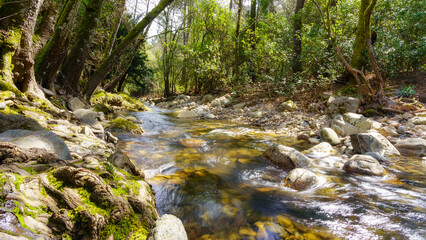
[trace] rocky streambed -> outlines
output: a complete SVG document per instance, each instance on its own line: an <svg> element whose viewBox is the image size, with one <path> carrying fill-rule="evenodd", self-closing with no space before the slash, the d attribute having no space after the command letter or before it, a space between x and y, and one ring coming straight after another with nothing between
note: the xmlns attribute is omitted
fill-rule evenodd
<svg viewBox="0 0 426 240"><path fill-rule="evenodd" d="M187 239L185 231L180 220L174 216L165 214L160 219L156 206L154 193L150 185L145 181L143 172L122 152L116 147L119 140L115 136L119 131L137 135L144 133L135 118L129 116L129 111L144 111L149 110L137 99L133 99L125 95L115 95L99 92L91 99L93 108L76 98L56 102L52 105L40 100L32 101L22 97L16 97L13 92L2 91L0 95L0 239Z"/></svg>

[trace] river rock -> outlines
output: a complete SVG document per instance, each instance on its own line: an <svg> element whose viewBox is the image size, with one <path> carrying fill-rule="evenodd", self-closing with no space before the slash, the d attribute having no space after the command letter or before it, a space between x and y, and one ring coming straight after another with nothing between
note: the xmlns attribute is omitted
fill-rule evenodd
<svg viewBox="0 0 426 240"><path fill-rule="evenodd" d="M241 109L245 106L246 103L242 102L243 103L239 103L232 106L232 107L234 110Z"/></svg>
<svg viewBox="0 0 426 240"><path fill-rule="evenodd" d="M363 133L367 132L372 129L380 129L381 124L375 121L369 119L359 114L351 113L346 113L343 115L336 115L333 119L331 124L331 128L337 132L341 136L348 136L354 134Z"/></svg>
<svg viewBox="0 0 426 240"><path fill-rule="evenodd" d="M426 125L426 117L416 116L417 117L410 118L408 121L408 122L413 124L416 125Z"/></svg>
<svg viewBox="0 0 426 240"><path fill-rule="evenodd" d="M117 150L116 152L111 155L108 159L108 161L109 161L130 174L135 176L139 176L144 177L144 173L140 171L138 167L131 161L127 155L120 150Z"/></svg>
<svg viewBox="0 0 426 240"><path fill-rule="evenodd" d="M170 214L165 214L155 222L155 226L154 227L149 234L147 240L187 240L188 238L184 227L180 219Z"/></svg>
<svg viewBox="0 0 426 240"><path fill-rule="evenodd" d="M383 136L387 137L391 136L389 137L394 137L398 136L398 133L395 127L389 125L385 127L384 127L380 129L379 130L379 134L380 132Z"/></svg>
<svg viewBox="0 0 426 240"><path fill-rule="evenodd" d="M207 94L203 96L202 103L205 103L203 104L210 102L216 98L214 96L210 94Z"/></svg>
<svg viewBox="0 0 426 240"><path fill-rule="evenodd" d="M357 112L360 106L360 100L356 98L343 96L330 96L327 102L328 110L330 113L334 113Z"/></svg>
<svg viewBox="0 0 426 240"><path fill-rule="evenodd" d="M314 146L303 152L304 153L308 156L314 158L321 158L332 155L338 153L333 148L328 142L323 142Z"/></svg>
<svg viewBox="0 0 426 240"><path fill-rule="evenodd" d="M282 145L276 145L269 148L264 154L265 157L274 164L281 168L288 170L296 168L306 168L311 166L311 159L310 159L300 152L293 148Z"/></svg>
<svg viewBox="0 0 426 240"><path fill-rule="evenodd" d="M313 172L306 169L300 168L295 168L288 173L283 182L283 185L290 188L301 191L301 190L305 190L311 187L316 184L319 180L318 176L314 173Z"/></svg>
<svg viewBox="0 0 426 240"><path fill-rule="evenodd" d="M281 112L292 112L298 110L298 108L296 104L293 101L289 100L285 102L283 102L283 103L279 105L278 110Z"/></svg>
<svg viewBox="0 0 426 240"><path fill-rule="evenodd" d="M102 125L101 124L97 119L98 115L97 112L89 109L78 109L74 111L73 110L74 115L81 121L89 125L96 130L102 131L104 130Z"/></svg>
<svg viewBox="0 0 426 240"><path fill-rule="evenodd" d="M249 116L254 118L258 118L262 117L264 113L261 111L254 111L256 112L251 112L250 111Z"/></svg>
<svg viewBox="0 0 426 240"><path fill-rule="evenodd" d="M0 133L10 129L21 129L37 131L38 130L43 130L43 127L35 120L31 118L25 117L26 116L16 114L12 115L8 115L1 113L0 114Z"/></svg>
<svg viewBox="0 0 426 240"><path fill-rule="evenodd" d="M198 117L197 113L193 111L181 111L183 112L179 112L177 115L177 118L194 118Z"/></svg>
<svg viewBox="0 0 426 240"><path fill-rule="evenodd" d="M230 104L231 102L231 96L228 94L225 95L215 99L211 102L211 105L214 107L224 107Z"/></svg>
<svg viewBox="0 0 426 240"><path fill-rule="evenodd" d="M368 155L374 158L378 161L382 163L384 162L388 162L388 159L385 157L375 152L367 152L363 155Z"/></svg>
<svg viewBox="0 0 426 240"><path fill-rule="evenodd" d="M320 134L321 138L325 141L333 145L338 145L340 142L340 140L337 134L333 129L329 128L323 128L322 130L321 128Z"/></svg>
<svg viewBox="0 0 426 240"><path fill-rule="evenodd" d="M199 139L180 139L179 142L182 145L186 147L193 148L198 148L203 147L207 145L207 141Z"/></svg>
<svg viewBox="0 0 426 240"><path fill-rule="evenodd" d="M354 155L344 164L343 169L348 173L356 173L366 175L373 175L380 176L384 175L384 169L376 159L368 155Z"/></svg>
<svg viewBox="0 0 426 240"><path fill-rule="evenodd" d="M0 102L0 110L2 110L6 109L7 106L5 102Z"/></svg>
<svg viewBox="0 0 426 240"><path fill-rule="evenodd" d="M55 133L48 131L41 130L39 131L34 131L18 129L8 130L0 134L0 142L9 142L26 149L31 148L41 148L56 153L60 159L68 160L72 158L68 148L64 141L58 137Z"/></svg>
<svg viewBox="0 0 426 240"><path fill-rule="evenodd" d="M350 136L350 137L354 152L363 154L367 152L374 152L386 157L394 155L400 155L399 151L382 135L379 133L362 133L356 134Z"/></svg>
<svg viewBox="0 0 426 240"><path fill-rule="evenodd" d="M87 105L78 98L76 97L71 98L68 102L68 106L71 111L74 111L78 109L87 108Z"/></svg>
<svg viewBox="0 0 426 240"><path fill-rule="evenodd" d="M400 141L394 146L398 149L401 154L411 156L422 156L426 154L426 140L421 138L409 138Z"/></svg>

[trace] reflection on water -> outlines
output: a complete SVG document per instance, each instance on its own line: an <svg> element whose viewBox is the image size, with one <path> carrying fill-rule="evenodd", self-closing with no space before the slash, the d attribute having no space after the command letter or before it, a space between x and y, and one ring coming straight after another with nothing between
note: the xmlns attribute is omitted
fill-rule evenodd
<svg viewBox="0 0 426 240"><path fill-rule="evenodd" d="M171 113L154 108L154 112L135 113L136 117L144 121L142 126L145 131L143 136L137 137L124 135L120 136L122 142L120 147L144 169L147 179L153 186L156 193L157 203L160 214L169 213L176 215L183 221L190 239L283 239L291 236L291 239L319 239L334 238L357 239L424 239L426 235L426 221L425 168L420 159L395 159L386 167L389 174L384 177L372 177L348 175L341 170L344 160L339 154L332 156L310 153L317 166L313 171L322 176L324 180L318 187L304 192L298 192L280 185L287 172L277 168L265 160L262 155L266 148L275 143L291 146L299 150L307 150L310 146L302 142L286 138L279 134L226 122L193 120L181 120L173 118ZM194 148L182 146L180 139L198 139L207 141L207 147Z"/></svg>

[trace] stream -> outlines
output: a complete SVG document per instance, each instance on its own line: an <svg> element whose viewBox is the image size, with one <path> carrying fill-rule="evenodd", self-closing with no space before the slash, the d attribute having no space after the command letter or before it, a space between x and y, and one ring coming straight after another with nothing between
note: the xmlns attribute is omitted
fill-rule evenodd
<svg viewBox="0 0 426 240"><path fill-rule="evenodd" d="M315 161L316 167L313 171L322 176L323 181L312 189L299 192L280 185L288 172L276 167L267 161L262 155L267 148L277 143L292 147L302 151L314 146L277 133L229 122L210 120L176 119L173 112L153 107L153 112L139 112L132 115L143 121L141 125L145 132L142 136L120 135L120 148L144 170L147 181L153 186L160 215L170 213L180 218L185 226L189 239L282 239L288 236L296 236L290 239L325 239L330 238L353 239L426 239L426 164L419 158L406 158L390 159L390 163L384 166L389 174L383 177L371 177L346 174L341 168L346 160L340 154L325 157L319 153L309 155ZM182 139L195 139L204 140L206 144L199 144L198 140L193 140L198 147L185 147L178 141Z"/></svg>

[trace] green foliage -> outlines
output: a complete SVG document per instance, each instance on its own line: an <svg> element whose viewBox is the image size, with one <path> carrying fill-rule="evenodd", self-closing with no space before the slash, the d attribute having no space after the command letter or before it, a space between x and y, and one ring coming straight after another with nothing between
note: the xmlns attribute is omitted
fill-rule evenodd
<svg viewBox="0 0 426 240"><path fill-rule="evenodd" d="M414 97L416 95L416 91L415 91L413 86L409 85L410 86L406 86L400 87L402 88L398 90L398 96L402 97L411 98L409 97Z"/></svg>

